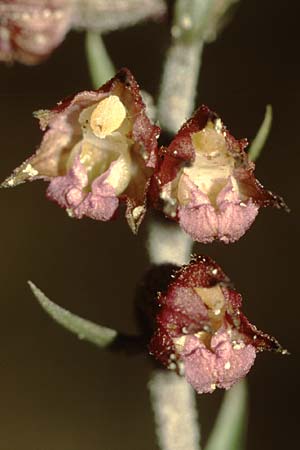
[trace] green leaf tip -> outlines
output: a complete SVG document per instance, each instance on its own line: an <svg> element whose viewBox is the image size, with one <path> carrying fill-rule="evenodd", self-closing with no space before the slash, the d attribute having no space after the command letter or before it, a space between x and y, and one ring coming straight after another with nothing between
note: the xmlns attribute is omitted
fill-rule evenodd
<svg viewBox="0 0 300 450"><path fill-rule="evenodd" d="M262 150L269 135L272 123L272 118L273 114L272 111L272 107L269 103L266 107L265 115L262 123L258 131L256 136L252 142L248 152L249 159L252 161L256 161L260 154Z"/></svg>
<svg viewBox="0 0 300 450"><path fill-rule="evenodd" d="M228 391L226 392L217 418L213 429L204 450L243 450L244 448L247 417L247 386L245 380L242 380Z"/></svg>
<svg viewBox="0 0 300 450"><path fill-rule="evenodd" d="M55 321L68 330L77 335L79 339L86 340L102 348L106 347L113 343L117 339L118 334L115 330L95 324L72 313L56 304L46 297L45 294L30 281L27 281L34 295L42 307Z"/></svg>

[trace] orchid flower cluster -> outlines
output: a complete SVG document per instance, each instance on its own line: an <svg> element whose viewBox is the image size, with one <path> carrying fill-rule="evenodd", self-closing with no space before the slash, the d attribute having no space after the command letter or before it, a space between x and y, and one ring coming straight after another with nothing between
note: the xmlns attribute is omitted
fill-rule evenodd
<svg viewBox="0 0 300 450"><path fill-rule="evenodd" d="M180 128L167 147L159 145L160 125L152 121L137 82L129 69L124 68L97 90L86 90L60 102L52 110L41 110L35 113L44 134L38 149L2 183L2 187L14 187L26 181L44 180L48 183L47 197L62 207L71 218L80 219L87 217L98 221L109 222L125 211L125 216L132 233L137 234L148 210L155 210L164 217L167 223L175 222L190 239L204 244L219 241L228 244L239 240L253 223L261 207L286 208L284 201L265 188L255 177L255 165L246 153L247 139L237 140L230 133L219 116L204 105L200 106ZM254 363L257 353L266 350L286 353L276 339L257 329L241 311L242 299L220 267L211 258L204 256L193 256L190 262L181 267L175 266L165 289L151 296L151 326L148 350L162 365L184 377L198 394L212 392L217 388L228 389L247 374ZM14 0L10 1L0 0L0 59L8 61L17 60L27 63L36 63L46 57L62 40L70 27L96 28L102 32L137 22L148 17L161 17L165 12L164 2L159 0L131 1L131 9L122 14L122 2L118 0L106 1L57 0L41 1ZM105 29L102 25L109 4L117 11Z"/></svg>
<svg viewBox="0 0 300 450"><path fill-rule="evenodd" d="M60 102L53 110L37 112L41 127L45 131L41 144L35 154L18 167L1 186L12 187L26 181L42 179L48 182L47 197L66 210L70 217L80 219L85 216L101 221L111 221L116 215L122 202L126 205L126 217L132 232L136 234L148 207L160 210L169 218L175 221L196 241L204 243L220 240L226 243L238 240L252 224L261 206L284 207L283 200L264 188L254 176L254 166L245 152L246 140L238 141L229 133L219 117L205 106L201 106L182 127L167 148L157 146L161 129L148 118L138 85L130 71L125 68L98 90L80 92L70 99ZM168 368L183 374L198 392L211 392L217 387L228 388L249 372L258 351L267 350L284 351L276 340L256 329L240 312L241 296L231 287L228 279L217 265L210 258L199 257L177 272L166 293L158 296L159 311L157 315L157 327L149 347L151 353Z"/></svg>

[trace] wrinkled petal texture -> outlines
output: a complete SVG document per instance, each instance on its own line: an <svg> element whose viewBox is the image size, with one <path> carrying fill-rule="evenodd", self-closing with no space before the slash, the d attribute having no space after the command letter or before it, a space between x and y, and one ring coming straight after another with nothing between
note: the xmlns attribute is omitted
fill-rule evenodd
<svg viewBox="0 0 300 450"><path fill-rule="evenodd" d="M233 190L230 180L217 197L217 210L209 201L207 195L203 194L188 177L184 175L186 185L189 187L191 200L188 205L180 207L178 213L179 222L182 228L196 241L207 243L217 239L226 243L233 242L243 236L246 231L252 224L257 214L259 209L258 205L253 202L251 198L245 202L241 202L238 193Z"/></svg>
<svg viewBox="0 0 300 450"><path fill-rule="evenodd" d="M66 176L54 178L50 183L47 192L48 197L55 200L60 206L65 208L71 217L81 218L85 216L98 220L106 221L112 218L119 205L119 201L114 192L113 188L105 182L110 170L95 180L92 184L92 192L85 195L83 191L88 182L87 175L81 163L77 160L73 167Z"/></svg>
<svg viewBox="0 0 300 450"><path fill-rule="evenodd" d="M184 266L174 274L174 280L170 283L166 292L158 296L158 312L156 316L156 329L149 345L150 353L165 366L185 376L187 380L195 389L198 393L213 392L216 387L228 389L236 382L247 374L254 362L257 352L264 350L270 350L286 353L277 341L251 324L241 311L242 299L241 295L232 288L230 281L218 265L208 257L195 257L188 265Z"/></svg>
<svg viewBox="0 0 300 450"><path fill-rule="evenodd" d="M128 69L122 69L114 78L96 91L84 91L60 103L52 111L39 111L37 115L42 129L46 130L41 144L36 153L22 164L1 186L12 187L27 180L43 179L50 182L47 193L48 197L67 209L70 216L78 218L85 216L98 220L108 220L113 218L121 200L127 204L126 217L132 230L136 232L145 214L147 192L152 174L157 164L157 141L160 129L151 123L145 112L145 106L141 97L138 84ZM97 120L107 120L105 133L98 138L91 129L91 113L106 101L110 100L115 109L100 111L104 119L96 117L92 126L97 127ZM116 119L110 111L116 111Z"/></svg>
<svg viewBox="0 0 300 450"><path fill-rule="evenodd" d="M215 334L211 342L211 350L208 350L203 343L193 336L188 336L186 340L182 355L185 367L185 375L187 380L194 388L199 393L210 393L214 391L216 387L228 389L236 382L240 379L246 376L254 362L256 355L255 348L250 344L246 345L242 348L234 349L231 343L227 331Z"/></svg>
<svg viewBox="0 0 300 450"><path fill-rule="evenodd" d="M0 0L0 60L5 61L18 61L27 64L36 64L46 58L63 40L71 25L71 12L70 3L65 0Z"/></svg>
<svg viewBox="0 0 300 450"><path fill-rule="evenodd" d="M151 192L151 201L155 208L162 209L167 216L178 221L184 230L196 241L207 243L217 239L227 243L236 241L244 234L254 221L261 206L285 207L283 200L265 189L254 177L254 165L248 158L244 150L247 144L246 139L238 141L230 134L217 115L206 107L202 106L195 112L194 116L185 123L168 147L161 149L158 168L152 181Z"/></svg>

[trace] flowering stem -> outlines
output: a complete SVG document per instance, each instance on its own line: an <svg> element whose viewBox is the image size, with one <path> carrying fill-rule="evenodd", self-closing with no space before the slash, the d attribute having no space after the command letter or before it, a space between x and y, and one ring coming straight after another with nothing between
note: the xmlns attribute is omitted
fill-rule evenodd
<svg viewBox="0 0 300 450"><path fill-rule="evenodd" d="M185 379L178 376L172 372L165 372L156 370L153 375L149 383L150 394L155 417L157 437L161 450L200 450L199 442L200 438L194 392L191 386L187 383Z"/></svg>
<svg viewBox="0 0 300 450"><path fill-rule="evenodd" d="M161 450L200 450L199 443L200 438L194 390L186 381L185 379L172 372L165 372L158 370L153 373L149 386L150 393L155 419L157 437ZM181 230L177 225L170 222L160 222L152 220L149 227L148 249L150 261L157 265L167 263L182 265L189 261L193 243L192 239Z"/></svg>
<svg viewBox="0 0 300 450"><path fill-rule="evenodd" d="M159 121L163 128L174 134L191 114L194 108L198 78L198 74L200 69L202 52L203 48L203 43L197 42L188 44L179 42L175 42L171 47L168 52L162 80L160 96L158 105L159 113ZM166 80L172 80L170 83Z"/></svg>
<svg viewBox="0 0 300 450"><path fill-rule="evenodd" d="M175 133L183 123L191 114L194 108L196 92L204 42L204 32L207 18L211 16L209 13L214 0L178 0L175 4L174 17L173 25L171 30L172 38L172 43L167 55L162 80L158 105L159 116L159 120L163 128L170 132Z"/></svg>
<svg viewBox="0 0 300 450"><path fill-rule="evenodd" d="M168 263L180 265L188 263L189 261L193 243L192 239L176 224L169 222L160 222L152 220L149 226L149 234L147 246L151 263L158 265Z"/></svg>
<svg viewBox="0 0 300 450"><path fill-rule="evenodd" d="M115 69L111 60L101 37L99 33L88 31L86 34L86 53L90 74L92 81L93 87L96 89L105 83L105 82L113 77L115 73Z"/></svg>

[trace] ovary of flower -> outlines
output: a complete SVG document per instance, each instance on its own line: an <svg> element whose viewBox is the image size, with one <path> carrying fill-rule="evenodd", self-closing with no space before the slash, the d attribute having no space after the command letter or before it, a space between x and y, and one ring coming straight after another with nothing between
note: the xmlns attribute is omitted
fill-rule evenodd
<svg viewBox="0 0 300 450"><path fill-rule="evenodd" d="M234 177L232 176L234 168L234 158L228 151L226 141L222 131L211 122L208 122L207 126L202 130L193 134L191 138L195 153L195 158L190 167L185 167L182 173L188 176L191 181L200 189L202 193L207 194L212 205L215 206L218 194L227 183L230 177L234 190L238 190L238 186ZM180 177L178 185L178 199L180 204L184 205L188 203L190 199L189 197L190 193L185 187L184 178Z"/></svg>
<svg viewBox="0 0 300 450"><path fill-rule="evenodd" d="M112 95L103 99L105 100L100 101L96 108L92 112L90 120L90 125L93 132L96 136L102 139L109 135L120 127L126 117L126 108L120 100L118 96Z"/></svg>

